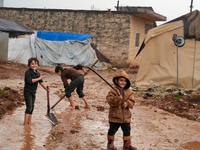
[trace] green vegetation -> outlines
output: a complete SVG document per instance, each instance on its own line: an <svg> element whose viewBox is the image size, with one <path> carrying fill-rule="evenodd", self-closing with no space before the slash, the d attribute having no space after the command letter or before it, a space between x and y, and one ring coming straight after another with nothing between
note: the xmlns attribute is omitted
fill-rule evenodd
<svg viewBox="0 0 200 150"><path fill-rule="evenodd" d="M114 69L112 68L107 68L108 71L111 72L109 71L114 71Z"/></svg>
<svg viewBox="0 0 200 150"><path fill-rule="evenodd" d="M180 99L184 97L184 95L175 95L175 98Z"/></svg>
<svg viewBox="0 0 200 150"><path fill-rule="evenodd" d="M162 95L154 95L154 97L160 97Z"/></svg>
<svg viewBox="0 0 200 150"><path fill-rule="evenodd" d="M2 94L6 92L2 90L1 91L0 89L0 94Z"/></svg>

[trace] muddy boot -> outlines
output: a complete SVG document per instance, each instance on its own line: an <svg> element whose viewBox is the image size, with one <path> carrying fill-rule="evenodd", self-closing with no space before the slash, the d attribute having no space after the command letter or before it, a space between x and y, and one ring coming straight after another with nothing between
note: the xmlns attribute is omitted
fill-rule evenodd
<svg viewBox="0 0 200 150"><path fill-rule="evenodd" d="M116 150L118 148L114 147L114 136L109 136L108 134L108 140L107 149L110 150Z"/></svg>
<svg viewBox="0 0 200 150"><path fill-rule="evenodd" d="M124 141L123 150L137 150L137 148L132 146L131 143L131 136L124 136L123 139Z"/></svg>

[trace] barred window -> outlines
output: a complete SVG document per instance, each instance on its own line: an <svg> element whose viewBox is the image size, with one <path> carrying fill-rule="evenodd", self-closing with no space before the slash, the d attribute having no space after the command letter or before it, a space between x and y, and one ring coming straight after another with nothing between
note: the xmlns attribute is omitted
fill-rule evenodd
<svg viewBox="0 0 200 150"><path fill-rule="evenodd" d="M140 33L136 33L135 43L135 47L139 47L139 41Z"/></svg>

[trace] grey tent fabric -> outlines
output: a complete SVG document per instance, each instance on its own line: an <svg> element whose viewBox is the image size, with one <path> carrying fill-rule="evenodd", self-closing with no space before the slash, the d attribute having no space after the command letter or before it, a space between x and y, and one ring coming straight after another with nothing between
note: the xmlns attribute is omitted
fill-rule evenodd
<svg viewBox="0 0 200 150"><path fill-rule="evenodd" d="M33 34L34 32L21 24L18 22L9 20L1 19L0 20L0 31L9 33L9 38L14 37L16 37L20 35L29 34Z"/></svg>

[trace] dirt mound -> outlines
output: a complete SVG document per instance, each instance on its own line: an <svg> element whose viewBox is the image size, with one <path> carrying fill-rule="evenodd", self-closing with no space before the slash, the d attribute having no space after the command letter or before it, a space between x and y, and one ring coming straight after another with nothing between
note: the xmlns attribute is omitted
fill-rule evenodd
<svg viewBox="0 0 200 150"><path fill-rule="evenodd" d="M25 64L17 63L6 62L8 63L2 62L0 62L0 79L23 79L26 71L29 67ZM42 66L38 66L38 69L37 69L40 73L41 74L47 76L53 74L54 74L54 68L56 67L48 67Z"/></svg>
<svg viewBox="0 0 200 150"><path fill-rule="evenodd" d="M5 87L2 91L0 88L0 119L2 118L5 113L9 110L11 110L15 107L19 106L24 105L24 99L22 94L21 93L17 93L19 92L8 87Z"/></svg>
<svg viewBox="0 0 200 150"><path fill-rule="evenodd" d="M144 98L141 102L141 105L148 106L157 106L159 108L169 112L178 116L187 118L188 119L193 120L200 121L200 109L191 103L187 101L189 101L189 97L185 97L181 99L176 99L174 95L166 95L168 96L160 97L152 97L145 99Z"/></svg>
<svg viewBox="0 0 200 150"><path fill-rule="evenodd" d="M0 79L14 79L24 77L24 74L25 72L28 68L28 66L24 64L16 63L10 63L0 62Z"/></svg>

